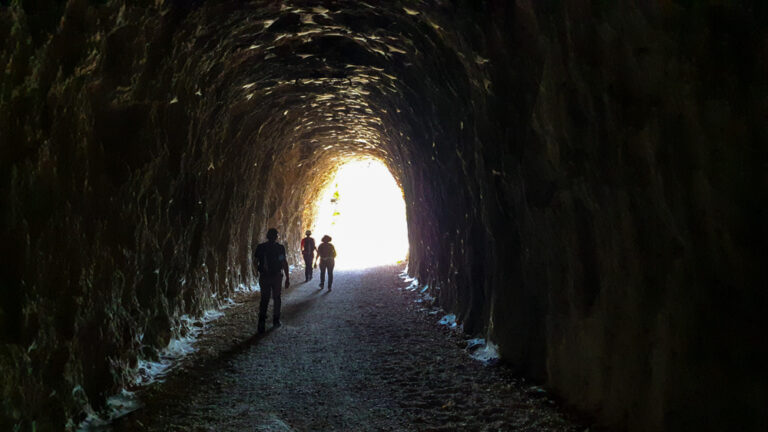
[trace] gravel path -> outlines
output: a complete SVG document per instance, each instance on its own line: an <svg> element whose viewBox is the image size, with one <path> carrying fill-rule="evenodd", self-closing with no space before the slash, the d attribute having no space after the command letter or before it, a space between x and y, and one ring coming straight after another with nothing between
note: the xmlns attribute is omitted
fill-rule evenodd
<svg viewBox="0 0 768 432"><path fill-rule="evenodd" d="M586 429L571 422L544 393L524 385L503 367L487 367L469 357L464 349L466 343L462 336L436 323L439 317L424 312L413 293L402 289L406 284L398 278L402 265L351 272L337 272L333 292L317 289L318 276L309 283L296 283L299 275L293 275L294 286L283 294L283 327L271 331L269 318L265 335L256 335L257 294L241 298L242 304L232 309L212 326L197 344L199 350L161 382L139 392L144 407L114 423L115 431L151 430L228 431L416 431L463 430L582 431Z"/></svg>

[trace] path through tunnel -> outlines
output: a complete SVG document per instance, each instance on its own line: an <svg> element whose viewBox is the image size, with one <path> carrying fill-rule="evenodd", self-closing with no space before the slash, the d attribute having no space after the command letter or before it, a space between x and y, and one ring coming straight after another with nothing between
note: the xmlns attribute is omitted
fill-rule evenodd
<svg viewBox="0 0 768 432"><path fill-rule="evenodd" d="M749 2L413 1L117 1L0 2L0 194L2 201L0 368L4 373L0 426L71 424L130 382L137 363L185 331L183 317L199 316L237 291L255 284L251 251L270 226L280 229L292 263L300 263L298 244L305 228L314 222L311 207L340 164L361 157L382 161L402 189L407 223L409 273L425 284L439 306L456 314L465 332L497 342L504 362L517 373L542 382L574 408L595 415L601 424L633 430L759 428L768 422L762 408L768 396L764 326L765 232L766 95L766 8Z"/></svg>

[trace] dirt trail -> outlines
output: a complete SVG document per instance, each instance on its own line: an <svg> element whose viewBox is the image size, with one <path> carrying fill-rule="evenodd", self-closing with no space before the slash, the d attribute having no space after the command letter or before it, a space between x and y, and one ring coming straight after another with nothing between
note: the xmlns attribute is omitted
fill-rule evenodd
<svg viewBox="0 0 768 432"><path fill-rule="evenodd" d="M256 335L257 294L243 298L244 303L228 311L198 342L199 350L161 382L139 393L145 407L114 423L116 431L151 430L228 431L336 431L479 430L582 431L586 428L570 422L544 394L524 386L503 367L487 367L467 356L462 336L435 323L440 318L420 311L414 293L399 289L406 285L396 276L403 268L394 266L354 272L337 272L333 292L317 289L317 276L309 283L296 283L283 296L283 327L271 331L269 318L266 334Z"/></svg>

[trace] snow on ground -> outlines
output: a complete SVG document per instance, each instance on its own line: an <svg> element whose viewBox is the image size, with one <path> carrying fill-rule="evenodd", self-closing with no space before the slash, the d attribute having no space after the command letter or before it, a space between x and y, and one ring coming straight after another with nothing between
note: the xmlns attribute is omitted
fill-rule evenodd
<svg viewBox="0 0 768 432"><path fill-rule="evenodd" d="M498 352L498 346L492 342L487 341L481 338L478 338L469 340L466 350L470 353L470 356L484 364L489 366L497 364L500 360L500 356Z"/></svg>
<svg viewBox="0 0 768 432"><path fill-rule="evenodd" d="M483 338L468 339L466 350L472 358L488 366L496 365L500 360L500 356L498 350L498 346L494 343ZM428 293L429 288L428 284L420 285L418 279L410 277L406 270L399 274L402 281L410 284L403 289L418 293L420 297L414 302L434 305L435 298ZM430 315L442 315L438 323L456 331L463 331L463 325L457 322L457 318L455 314L448 314L441 308L434 306L430 309L423 309ZM439 291L439 286L434 288Z"/></svg>
<svg viewBox="0 0 768 432"><path fill-rule="evenodd" d="M107 412L100 415L96 413L88 406L86 409L87 417L78 427L77 431L105 431L109 430L109 425L113 420L136 410L141 407L133 392L123 389L119 393L112 396L107 399ZM80 387L78 386L75 391Z"/></svg>
<svg viewBox="0 0 768 432"><path fill-rule="evenodd" d="M216 320L225 314L220 310L232 307L235 303L232 299L226 298L222 304L216 309L205 311L200 318L193 318L186 314L180 317L180 324L177 333L185 335L172 338L167 346L159 352L158 360L139 359L137 368L133 372L134 376L134 385L141 386L150 384L157 380L161 380L163 376L169 372L180 359L195 351L194 343L207 324Z"/></svg>
<svg viewBox="0 0 768 432"><path fill-rule="evenodd" d="M440 319L439 324L448 326L448 327L453 329L457 327L456 316L453 314L449 314L444 316Z"/></svg>
<svg viewBox="0 0 768 432"><path fill-rule="evenodd" d="M241 284L236 287L235 290L236 293L247 293L260 291L260 287L258 283L258 281L255 285L247 286L245 284Z"/></svg>
<svg viewBox="0 0 768 432"><path fill-rule="evenodd" d="M175 367L181 359L195 351L195 342L209 324L225 315L223 311L238 304L230 297L219 299L215 293L211 296L219 304L217 308L205 311L200 318L193 318L186 314L179 317L179 324L175 332L177 336L172 338L167 346L158 352L158 356L156 360L140 358L135 369L127 372L134 377L131 388L142 387L159 381ZM119 393L108 398L105 412L97 413L88 405L85 409L87 417L78 427L77 431L96 431L105 430L112 421L141 407L134 393L122 388ZM235 289L235 293L260 291L258 284L249 287L242 284ZM143 334L138 337L143 340ZM79 391L77 386L74 391Z"/></svg>

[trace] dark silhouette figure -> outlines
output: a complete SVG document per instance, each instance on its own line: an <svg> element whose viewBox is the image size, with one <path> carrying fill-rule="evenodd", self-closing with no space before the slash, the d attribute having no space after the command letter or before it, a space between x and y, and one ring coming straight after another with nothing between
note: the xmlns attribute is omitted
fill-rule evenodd
<svg viewBox="0 0 768 432"><path fill-rule="evenodd" d="M321 240L322 243L317 247L320 269L320 289L324 288L325 275L326 269L328 272L328 290L331 292L333 280L333 269L334 269L336 253L335 248L330 242L332 238L326 234Z"/></svg>
<svg viewBox="0 0 768 432"><path fill-rule="evenodd" d="M285 283L285 288L289 288L289 270L286 258L286 252L284 246L277 243L278 231L274 228L270 228L267 233L267 242L259 244L254 251L254 261L256 264L260 279L261 295L258 320L258 332L262 334L265 330L265 325L266 315L270 297L273 297L273 327L280 327L281 291L282 273L284 272L286 278Z"/></svg>
<svg viewBox="0 0 768 432"><path fill-rule="evenodd" d="M311 230L305 231L306 237L302 239L301 244L301 249L305 264L305 282L306 282L313 278L313 265L314 253L316 249L315 240L311 237Z"/></svg>

